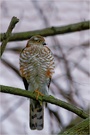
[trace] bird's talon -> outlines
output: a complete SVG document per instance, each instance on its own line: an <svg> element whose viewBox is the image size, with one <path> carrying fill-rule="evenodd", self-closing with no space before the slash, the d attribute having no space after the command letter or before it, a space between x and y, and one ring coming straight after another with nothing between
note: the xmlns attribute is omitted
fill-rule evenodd
<svg viewBox="0 0 90 135"><path fill-rule="evenodd" d="M38 100L39 95L43 96L43 95L38 89L33 92L37 93L36 100Z"/></svg>

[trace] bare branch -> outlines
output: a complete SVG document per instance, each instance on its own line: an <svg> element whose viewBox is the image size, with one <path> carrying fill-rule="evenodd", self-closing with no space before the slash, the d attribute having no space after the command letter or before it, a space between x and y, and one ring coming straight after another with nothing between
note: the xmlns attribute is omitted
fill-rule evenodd
<svg viewBox="0 0 90 135"><path fill-rule="evenodd" d="M70 104L55 98L52 96L51 95L49 96L43 95L45 96L40 96L39 95L38 100L44 102L45 101L46 102L50 102L48 103L54 104L58 106L62 107L74 113L83 118L87 118L88 116L88 114L82 110ZM0 85L1 92L5 93L12 94L20 96L22 96L34 99L35 101L36 99L36 94L32 92L23 90L23 89L16 88L7 86Z"/></svg>
<svg viewBox="0 0 90 135"><path fill-rule="evenodd" d="M6 45L10 38L11 33L16 24L17 22L18 24L19 19L15 17L12 17L11 21L6 33L3 34L2 45L1 43L0 50L0 57L1 57L6 47Z"/></svg>
<svg viewBox="0 0 90 135"><path fill-rule="evenodd" d="M39 30L31 31L16 33L12 33L10 38L9 41L18 41L25 40L29 39L32 35L36 35L39 34L43 36L50 36L54 35L63 34L74 32L85 30L90 29L89 25L90 23L90 21L83 21L85 22L81 22L77 23L64 26L53 27L55 26L47 28ZM1 33L0 36L1 41L4 40L5 36L4 38L4 33Z"/></svg>

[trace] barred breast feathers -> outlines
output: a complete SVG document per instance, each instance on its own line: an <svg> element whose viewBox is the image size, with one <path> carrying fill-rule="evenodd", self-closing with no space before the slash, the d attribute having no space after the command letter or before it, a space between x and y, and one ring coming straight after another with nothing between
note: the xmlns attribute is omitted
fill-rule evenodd
<svg viewBox="0 0 90 135"><path fill-rule="evenodd" d="M22 53L21 51L20 58L20 72L22 76L26 77L26 76L28 69L30 73L33 69L33 67L40 68L42 73L42 68L44 72L45 71L47 70L47 74L46 72L47 76L49 72L50 75L51 77L54 72L54 66L55 68L54 63L54 59L52 54L49 48L45 46L46 47L40 48L42 47L38 47L33 45L34 46L28 47L26 47L23 51Z"/></svg>

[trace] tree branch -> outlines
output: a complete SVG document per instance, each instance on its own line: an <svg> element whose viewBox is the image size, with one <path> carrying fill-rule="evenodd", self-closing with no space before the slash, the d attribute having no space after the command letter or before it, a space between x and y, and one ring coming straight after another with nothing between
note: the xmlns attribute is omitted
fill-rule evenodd
<svg viewBox="0 0 90 135"><path fill-rule="evenodd" d="M59 135L89 135L89 124L90 118L88 118L84 120L75 126L62 133L58 134Z"/></svg>
<svg viewBox="0 0 90 135"><path fill-rule="evenodd" d="M25 40L29 39L32 35L36 35L39 34L43 36L50 36L55 35L68 33L81 31L84 30L90 29L89 24L90 26L90 21L86 21L78 23L77 23L64 26L57 27L53 27L47 28L41 30L29 31L25 32L15 33L11 34L11 36L9 40L10 41L18 41ZM4 40L5 36L4 38L4 33L1 33L0 36L1 41Z"/></svg>
<svg viewBox="0 0 90 135"><path fill-rule="evenodd" d="M52 104L54 104L58 106L62 107L74 113L83 118L87 118L88 116L88 114L82 110L70 104L55 98L52 96L51 95L49 96L43 95L45 96L40 96L39 95L38 100L44 102L42 101L48 102ZM0 91L4 93L12 94L20 96L22 96L34 99L35 101L36 99L36 94L34 92L26 91L22 89L12 87L0 85Z"/></svg>
<svg viewBox="0 0 90 135"><path fill-rule="evenodd" d="M1 43L0 50L0 57L1 57L6 47L6 45L10 38L11 33L16 24L17 22L18 24L19 19L15 17L12 17L11 21L8 28L6 33L3 34L2 45Z"/></svg>

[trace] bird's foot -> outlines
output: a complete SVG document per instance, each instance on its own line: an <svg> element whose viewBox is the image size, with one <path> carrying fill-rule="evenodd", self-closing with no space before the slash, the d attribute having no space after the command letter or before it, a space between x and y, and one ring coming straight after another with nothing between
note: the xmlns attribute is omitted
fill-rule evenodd
<svg viewBox="0 0 90 135"><path fill-rule="evenodd" d="M39 95L44 96L44 94L43 94L37 89L33 92L37 93L36 100L38 100Z"/></svg>

